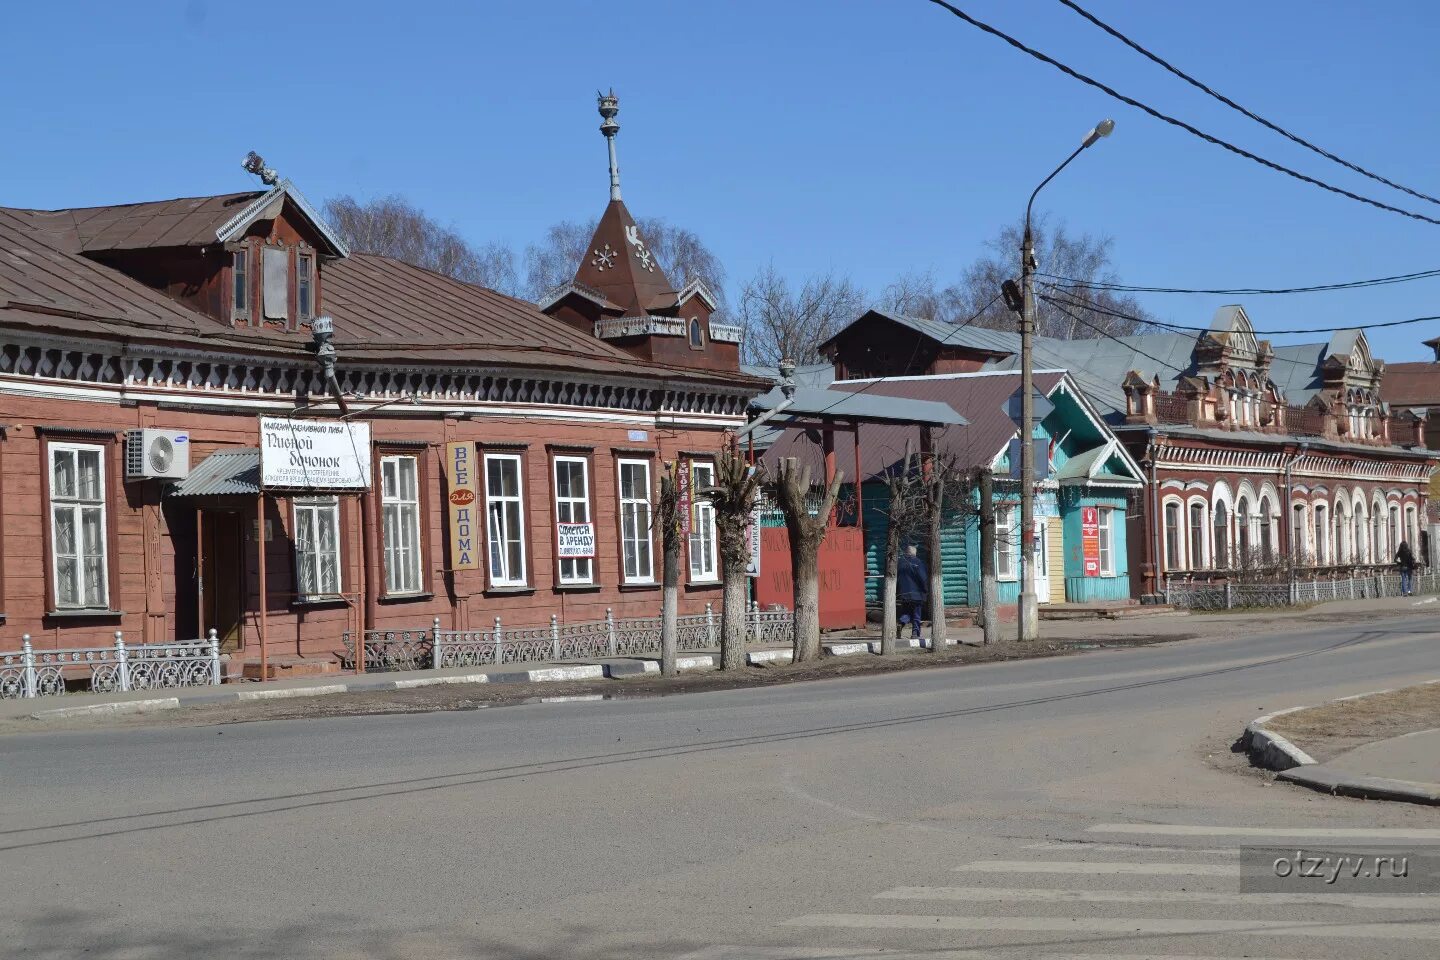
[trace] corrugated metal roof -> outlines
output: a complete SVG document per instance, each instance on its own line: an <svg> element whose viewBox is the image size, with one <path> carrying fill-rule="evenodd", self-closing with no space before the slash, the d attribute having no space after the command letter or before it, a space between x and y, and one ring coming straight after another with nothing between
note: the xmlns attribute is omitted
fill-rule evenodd
<svg viewBox="0 0 1440 960"><path fill-rule="evenodd" d="M259 452L258 448L238 448L215 452L192 468L189 475L169 488L168 495L177 497L255 495L261 492Z"/></svg>
<svg viewBox="0 0 1440 960"><path fill-rule="evenodd" d="M968 422L947 403L886 395L882 392L861 392L842 388L834 389L803 387L796 389L780 416L822 416L837 419L855 419L866 422L882 422L913 425L924 424L935 426L963 426ZM767 411L783 403L786 399L770 400L768 394L751 402L751 406Z"/></svg>

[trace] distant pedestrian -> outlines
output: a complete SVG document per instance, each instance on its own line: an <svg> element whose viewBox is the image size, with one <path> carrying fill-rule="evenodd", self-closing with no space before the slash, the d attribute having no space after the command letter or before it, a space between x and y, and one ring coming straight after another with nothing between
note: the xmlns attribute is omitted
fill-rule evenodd
<svg viewBox="0 0 1440 960"><path fill-rule="evenodd" d="M1413 575L1417 564L1412 550L1407 541L1402 541L1397 550L1394 561L1400 567L1402 595L1409 596L1413 594Z"/></svg>
<svg viewBox="0 0 1440 960"><path fill-rule="evenodd" d="M907 545L904 555L900 559L898 567L897 588L900 611L899 622L902 629L907 622L911 625L913 639L921 638L922 608L928 593L929 572L924 561L918 557L916 545Z"/></svg>

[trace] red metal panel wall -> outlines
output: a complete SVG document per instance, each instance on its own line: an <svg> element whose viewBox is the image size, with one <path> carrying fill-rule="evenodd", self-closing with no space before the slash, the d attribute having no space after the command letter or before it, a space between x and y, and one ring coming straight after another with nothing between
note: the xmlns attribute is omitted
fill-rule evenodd
<svg viewBox="0 0 1440 960"><path fill-rule="evenodd" d="M831 527L822 543L818 557L820 605L820 625L822 629L844 629L860 627L866 623L863 534L859 527ZM756 599L763 609L775 604L793 610L794 598L791 573L788 532L783 526L762 529L761 545L762 551L761 574L756 583Z"/></svg>

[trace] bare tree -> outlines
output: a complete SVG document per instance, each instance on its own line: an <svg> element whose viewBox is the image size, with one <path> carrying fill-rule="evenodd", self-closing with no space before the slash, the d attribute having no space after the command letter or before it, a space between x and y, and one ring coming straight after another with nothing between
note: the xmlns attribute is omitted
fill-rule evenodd
<svg viewBox="0 0 1440 960"><path fill-rule="evenodd" d="M696 492L709 498L714 508L723 580L721 636L721 670L735 670L746 664L746 605L748 589L747 564L750 546L747 531L764 476L762 467L753 468L727 446L716 456L714 486Z"/></svg>
<svg viewBox="0 0 1440 960"><path fill-rule="evenodd" d="M829 526L829 521L844 475L838 470L820 497L815 515L810 514L807 503L811 490L811 469L794 457L779 460L776 492L778 503L785 520L789 539L795 607L794 614L793 662L802 662L817 658L820 652L818 552Z"/></svg>
<svg viewBox="0 0 1440 960"><path fill-rule="evenodd" d="M717 299L723 311L726 273L719 259L694 232L660 218L640 218L636 223L640 234L671 282L678 289L699 278ZM598 218L587 222L561 221L552 225L540 242L528 246L525 253L526 295L536 301L551 289L571 281L576 274L598 225Z"/></svg>
<svg viewBox="0 0 1440 960"><path fill-rule="evenodd" d="M934 454L928 458L924 470L924 491L925 521L929 537L929 564L930 586L928 599L931 624L931 653L940 653L947 644L947 627L943 572L943 532L946 524L957 524L964 528L970 514L971 476L959 467L953 454Z"/></svg>
<svg viewBox="0 0 1440 960"><path fill-rule="evenodd" d="M323 217L340 235L354 252L385 256L440 273L458 280L514 295L518 289L513 251L502 244L494 242L477 248L453 229L442 225L405 199L398 196L382 197L363 203L348 194L329 199L324 206Z"/></svg>
<svg viewBox="0 0 1440 960"><path fill-rule="evenodd" d="M887 522L882 593L882 628L881 649L882 655L894 655L898 629L897 608L899 559L903 545L924 527L928 512L928 507L919 460L907 445L906 455L900 465L892 468L886 479L888 497L885 512Z"/></svg>
<svg viewBox="0 0 1440 960"><path fill-rule="evenodd" d="M796 287L771 264L761 268L741 289L738 318L745 331L744 349L747 362L772 366L784 357L802 364L820 361L819 345L861 314L865 301L864 292L848 279L831 273L817 274L806 278Z"/></svg>
<svg viewBox="0 0 1440 960"><path fill-rule="evenodd" d="M662 563L661 673L665 676L675 676L678 672L678 593L679 589L681 537L680 528L680 499L675 465L667 461L661 478L656 520L661 530Z"/></svg>
<svg viewBox="0 0 1440 960"><path fill-rule="evenodd" d="M1052 228L1047 216L1032 224L1036 249L1037 334L1058 339L1082 339L1108 335L1121 336L1144 331L1146 323L1154 319L1133 296L1089 288L1082 284L1119 283L1112 261L1113 239L1086 234L1072 235L1062 223ZM1019 252L1023 235L1023 221L1005 226L987 245L990 250L966 269L960 282L936 295L942 313L934 318L948 322L963 322L973 317L977 326L1008 330L1016 330L1016 317L997 296L1005 279L1017 279L1020 273ZM1065 309L1045 301L1044 296L1060 300ZM1124 317L1140 318L1141 323Z"/></svg>

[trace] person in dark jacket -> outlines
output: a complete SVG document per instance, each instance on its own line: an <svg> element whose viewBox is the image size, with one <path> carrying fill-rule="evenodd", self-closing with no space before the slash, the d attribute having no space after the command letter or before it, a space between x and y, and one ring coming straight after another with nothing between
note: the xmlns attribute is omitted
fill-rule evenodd
<svg viewBox="0 0 1440 960"><path fill-rule="evenodd" d="M1397 550L1394 561L1400 567L1402 595L1407 596L1413 595L1413 575L1417 564L1412 550L1407 541L1402 541Z"/></svg>
<svg viewBox="0 0 1440 960"><path fill-rule="evenodd" d="M899 621L901 628L907 623L911 624L913 638L917 639L921 637L922 608L928 593L929 572L924 561L918 557L916 545L908 545L898 563L897 586L897 596L900 612Z"/></svg>

